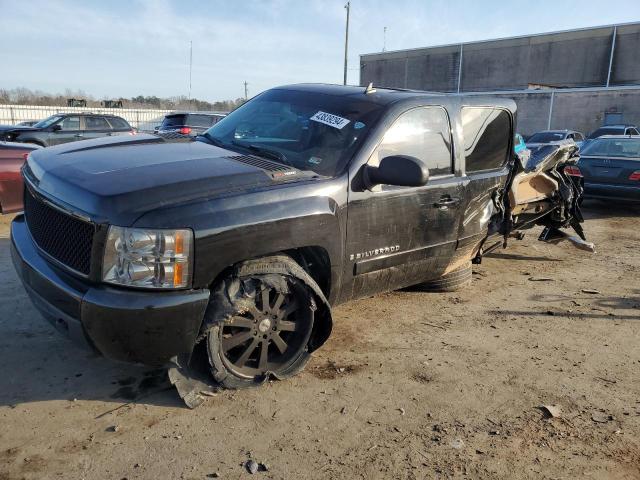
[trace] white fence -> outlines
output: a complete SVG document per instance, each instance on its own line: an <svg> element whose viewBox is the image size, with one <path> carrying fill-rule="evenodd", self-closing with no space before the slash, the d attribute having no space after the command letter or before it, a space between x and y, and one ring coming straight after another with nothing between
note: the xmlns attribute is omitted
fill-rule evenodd
<svg viewBox="0 0 640 480"><path fill-rule="evenodd" d="M14 125L24 121L28 121L41 120L49 116L60 113L91 113L115 115L122 117L129 122L129 124L141 131L153 131L154 127L160 124L165 115L175 112L171 110L139 109L105 108L99 107L74 107L52 106L12 105L0 105L0 124L10 125ZM204 113L223 113L221 112L201 112Z"/></svg>

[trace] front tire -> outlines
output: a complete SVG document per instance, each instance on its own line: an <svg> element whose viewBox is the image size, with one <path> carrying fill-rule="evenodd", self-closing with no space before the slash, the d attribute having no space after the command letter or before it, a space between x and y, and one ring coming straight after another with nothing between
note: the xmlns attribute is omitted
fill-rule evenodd
<svg viewBox="0 0 640 480"><path fill-rule="evenodd" d="M238 268L219 283L212 293L210 305L205 316L206 342L211 372L215 380L227 388L241 388L260 385L272 376L278 379L287 378L301 371L310 357L308 345L313 330L315 306L313 294L304 282L295 276L276 273L270 267L275 262L294 262L288 256L278 256L250 262Z"/></svg>

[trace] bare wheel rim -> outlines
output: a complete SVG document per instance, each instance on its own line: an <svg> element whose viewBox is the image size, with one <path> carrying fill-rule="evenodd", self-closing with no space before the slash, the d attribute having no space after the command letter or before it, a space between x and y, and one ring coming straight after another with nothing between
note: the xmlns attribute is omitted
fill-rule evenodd
<svg viewBox="0 0 640 480"><path fill-rule="evenodd" d="M241 313L237 314L226 321L220 330L220 351L223 361L230 370L242 377L251 378L271 372L276 374L285 371L298 359L305 349L312 327L310 306L305 302L306 296L296 294L296 289L292 289L289 293L278 292L273 288L263 286L257 292L251 304Z"/></svg>

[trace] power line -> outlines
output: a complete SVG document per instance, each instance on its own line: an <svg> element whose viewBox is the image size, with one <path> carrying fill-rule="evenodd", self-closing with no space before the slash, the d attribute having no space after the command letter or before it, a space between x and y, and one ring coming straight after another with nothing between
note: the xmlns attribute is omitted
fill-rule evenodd
<svg viewBox="0 0 640 480"><path fill-rule="evenodd" d="M347 79L348 61L347 57L348 51L348 43L349 25L350 5L350 1L348 1L345 6L346 12L346 23L345 38L344 61L344 77L343 84L346 85L347 83Z"/></svg>
<svg viewBox="0 0 640 480"><path fill-rule="evenodd" d="M192 83L192 40L190 40L190 44L189 65L189 85L188 98L189 102L191 101Z"/></svg>
<svg viewBox="0 0 640 480"><path fill-rule="evenodd" d="M386 50L386 38L387 28L388 27L384 26L383 33L383 45L382 52L385 52Z"/></svg>

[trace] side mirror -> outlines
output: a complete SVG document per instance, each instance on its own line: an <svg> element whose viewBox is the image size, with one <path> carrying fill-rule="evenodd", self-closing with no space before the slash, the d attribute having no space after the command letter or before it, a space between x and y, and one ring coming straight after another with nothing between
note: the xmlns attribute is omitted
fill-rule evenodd
<svg viewBox="0 0 640 480"><path fill-rule="evenodd" d="M383 158L380 162L379 166L375 167L367 165L364 170L364 182L368 189L379 184L414 187L425 186L429 178L429 173L427 168L422 161L412 156L398 155L394 155Z"/></svg>
<svg viewBox="0 0 640 480"><path fill-rule="evenodd" d="M52 130L53 132L60 131L62 130L62 126L60 124L56 124L52 126Z"/></svg>

